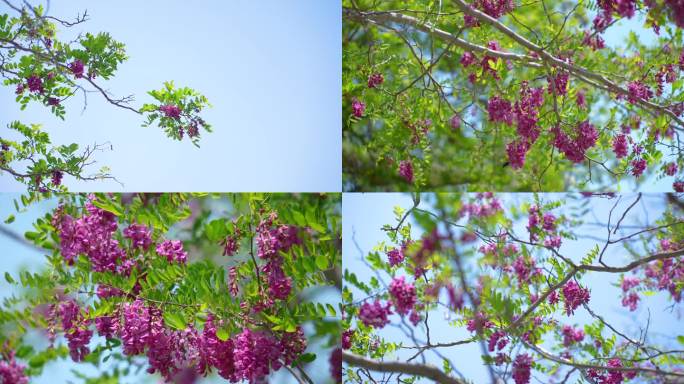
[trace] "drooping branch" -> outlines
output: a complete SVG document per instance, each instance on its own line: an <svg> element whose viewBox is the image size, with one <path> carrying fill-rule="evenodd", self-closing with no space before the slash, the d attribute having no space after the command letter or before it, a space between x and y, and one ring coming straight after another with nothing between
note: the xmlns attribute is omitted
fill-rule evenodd
<svg viewBox="0 0 684 384"><path fill-rule="evenodd" d="M594 80L603 85L613 92L627 96L630 92L609 79L603 75L589 70L583 67L573 64L554 56L541 47L528 40L497 20L483 12L471 6L463 0L452 0L456 5L466 13L474 17L480 21L491 25L529 50L537 53L545 61L550 63L555 66L568 70L572 75L581 80L590 79ZM645 108L666 114L680 125L680 129L684 129L684 120L680 119L672 110L663 106L648 101L641 98L636 98L636 102Z"/></svg>
<svg viewBox="0 0 684 384"><path fill-rule="evenodd" d="M526 342L522 342L528 347L547 359L554 362L582 369L588 369L605 370L625 372L635 372L648 373L660 376L665 376L684 377L684 372L666 371L644 367L607 367L602 365L578 362L554 355L540 347Z"/></svg>
<svg viewBox="0 0 684 384"><path fill-rule="evenodd" d="M478 52L505 60L512 60L520 63L525 66L533 68L543 68L544 64L538 59L533 56L509 52L496 51L470 42L438 28L434 25L414 17L395 12L369 11L362 11L343 7L343 16L349 19L374 24L392 30L385 24L392 23L411 27L462 48L471 51ZM569 63L552 55L545 50L515 32L497 20L482 12L471 7L462 0L454 0L464 11L481 21L492 25L527 49L539 54L541 60L566 70L577 79L593 87L623 95L629 95L629 91L602 75L577 65ZM636 102L652 114L663 113L669 116L680 125L680 129L684 129L684 121L680 118L669 108L637 97Z"/></svg>
<svg viewBox="0 0 684 384"><path fill-rule="evenodd" d="M343 361L347 364L380 372L387 372L400 373L428 378L438 383L445 384L465 384L465 382L446 374L436 367L432 365L428 364L406 363L398 361L379 361L370 359L351 353L343 351Z"/></svg>

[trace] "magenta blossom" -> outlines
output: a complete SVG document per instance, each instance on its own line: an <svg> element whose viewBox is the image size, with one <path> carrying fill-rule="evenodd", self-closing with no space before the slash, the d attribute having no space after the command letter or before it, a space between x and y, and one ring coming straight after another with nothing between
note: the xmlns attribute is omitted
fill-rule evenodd
<svg viewBox="0 0 684 384"><path fill-rule="evenodd" d="M364 116L366 106L364 103L355 98L352 102L352 113L354 117L360 118Z"/></svg>
<svg viewBox="0 0 684 384"><path fill-rule="evenodd" d="M413 183L414 178L413 169L412 163L408 160L404 160L400 162L399 169L399 175L405 179L408 183Z"/></svg>
<svg viewBox="0 0 684 384"><path fill-rule="evenodd" d="M178 106L169 104L167 105L161 105L159 108L160 111L163 112L166 117L176 119L176 120L180 119L181 111L181 110Z"/></svg>
<svg viewBox="0 0 684 384"><path fill-rule="evenodd" d="M405 282L404 276L392 279L389 287L389 291L398 314L403 315L401 316L408 314L413 308L416 303L416 292L413 284Z"/></svg>
<svg viewBox="0 0 684 384"><path fill-rule="evenodd" d="M76 78L82 78L84 73L84 65L82 61L77 59L75 60L69 64L69 69Z"/></svg>

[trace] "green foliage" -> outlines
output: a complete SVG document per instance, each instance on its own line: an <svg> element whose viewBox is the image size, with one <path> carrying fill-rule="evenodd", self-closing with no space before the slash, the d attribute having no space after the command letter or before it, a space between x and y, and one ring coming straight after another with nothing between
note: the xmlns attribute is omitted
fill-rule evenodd
<svg viewBox="0 0 684 384"><path fill-rule="evenodd" d="M644 159L648 165L645 175L663 179L666 164L674 161L681 169L684 164L674 134L682 129L682 122L673 117L676 113L664 113L638 103L634 104L574 72L570 73L567 91L554 93L548 79L568 73L555 64L534 58L540 55L489 23L481 22L475 27L465 27L464 14L455 1L440 2L421 0L400 1L344 0L343 5L343 173L345 190L365 191L386 190L550 191L615 189L620 180L629 188L637 188L647 177L635 179L631 174L633 160ZM674 26L660 4L640 7L634 20L644 20L643 32L656 23L661 27L660 35L646 43L638 27L616 44L595 51L584 40L585 33L594 33L592 21L597 12L595 3L558 0L541 4L520 4L497 21L555 58L568 59L585 73L595 74L626 90L630 81L641 81L653 90L657 90L657 72L664 73L669 65L677 66L683 45L681 29ZM508 161L506 146L520 138L516 125L491 121L487 109L488 101L496 95L513 103L520 100L524 82L543 89L544 101L538 112L539 138L531 145L522 169L514 169ZM587 152L585 161L575 164L553 146L555 126L572 136L580 123L587 120L598 128L597 144ZM675 68L675 81L649 101L666 108L684 101L680 71ZM613 138L622 132L624 126L633 128L628 136L644 150L618 160L613 152ZM527 56L519 60L487 56L482 51L492 41L497 41L502 52ZM401 161L413 163L414 181L409 183L397 173ZM465 52L475 54L474 64L463 66L460 61ZM383 83L370 88L368 81L372 74L384 76ZM361 117L354 116L352 104L363 102L366 108ZM577 104L579 93L585 96L587 108ZM611 27L604 35L619 33ZM463 48L466 43L479 49Z"/></svg>
<svg viewBox="0 0 684 384"><path fill-rule="evenodd" d="M25 234L26 239L46 251L46 266L40 271L21 271L17 275L7 272L4 277L7 282L24 288L20 295L5 300L0 309L0 344L18 351L18 358L29 363L29 375L38 375L45 364L69 355L64 341L58 337L55 348L35 350L25 332L30 328L47 329L52 320L47 312L35 312L36 308L59 304L69 298L76 300L83 309L82 314L91 320L104 316L118 316L122 304L139 299L162 310L164 326L171 330L183 330L190 326L201 330L208 315L212 314L220 323L216 334L221 341L233 337L247 327L278 333L296 331L300 325L311 324L314 331L307 335L310 344L321 339L326 349L339 345L339 309L337 303L321 302L319 291L336 287L334 276L340 273L341 212L341 194L234 194L107 194L81 195L59 195L60 205L58 209L35 222L32 230ZM76 218L84 214L88 203L114 215L119 225L115 237L128 253L137 257L137 266L127 275L114 272L93 270L93 260L80 254L72 266L64 260L57 218L67 214ZM258 256L257 229L266 220L276 220L274 224L295 225L300 241L285 252L281 250L283 272L292 282L292 290L286 299L269 302L269 281L263 269L266 261ZM188 264L172 262L158 255L154 245L147 249L129 247L129 240L122 235L122 230L132 223L147 225L152 230L151 239L157 244L166 239L182 239L184 248L190 254ZM118 338L97 342L85 361L97 364L113 360L125 363L131 358L120 353ZM221 255L225 239L233 236L241 238L236 253L230 256ZM118 288L124 296L100 297L96 294L98 287ZM108 370L92 382L107 382L125 373ZM315 353L310 352L300 356L298 362L304 364L315 360ZM61 325L57 324L55 331L61 335Z"/></svg>
<svg viewBox="0 0 684 384"><path fill-rule="evenodd" d="M148 92L157 101L178 106L183 110L177 120L157 114L158 107L152 104L146 104L140 109L131 107L132 96L117 98L110 93L102 82L116 77L118 66L127 60L124 44L116 40L107 32L91 33L87 32L68 42L59 39L57 24L69 29L87 22L86 14L80 15L73 21L62 20L53 16L45 17L41 6L32 7L27 1L18 5L8 2L8 13L0 14L0 54L3 58L0 68L4 78L3 84L16 95L15 100L23 111L32 102L48 108L57 118L64 120L66 116L65 102L75 96L91 92L98 93L111 105L140 115L151 111L143 125L147 126L159 118L159 124L172 139L180 140L186 131L195 147L199 145L199 126L210 133L212 127L199 116L200 111L209 105L206 98L190 88L174 88L172 81L165 83L162 90ZM26 186L29 192L65 191L62 181L63 175L79 180L91 181L112 178L107 167L102 167L97 173L87 174L87 167L94 162L92 158L94 153L111 148L109 144L96 144L83 148L81 153L77 154L78 144L51 147L49 136L39 125L11 122L8 127L19 137L16 141L5 139L5 134L0 135L0 173L7 173Z"/></svg>

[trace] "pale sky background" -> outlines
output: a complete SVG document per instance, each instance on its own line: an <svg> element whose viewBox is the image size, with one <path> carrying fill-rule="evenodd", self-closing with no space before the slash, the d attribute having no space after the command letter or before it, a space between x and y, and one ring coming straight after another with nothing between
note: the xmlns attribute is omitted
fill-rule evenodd
<svg viewBox="0 0 684 384"><path fill-rule="evenodd" d="M0 233L0 276L4 276L6 270L18 281L18 272L24 269L37 272L46 265L45 254L38 249L24 245ZM4 227L21 236L27 231L32 230L32 225L36 219L53 210L57 205L57 200L53 199L34 204L22 213L16 213L12 200L20 198L20 194L0 193L0 226ZM90 376L98 376L97 368L89 364L77 364L68 359L48 363L40 377L32 378L31 383L40 384L69 383L83 383L83 380L77 379L71 371L72 369ZM307 352L317 353L317 359L306 366L307 372L316 383L328 384L333 382L329 373L329 357L330 349L324 347L320 341L316 342L310 340ZM332 304L336 307L340 300L340 291L331 287L325 287L306 292L313 301ZM132 374L120 380L121 384L154 383L162 383L160 376L147 374L144 369L138 374ZM4 277L0 277L0 301L14 294L20 294L21 290L16 286L8 284ZM33 330L28 338L38 351L48 347L48 342L44 334ZM271 376L271 382L278 383L296 384L296 382L286 370L282 369ZM223 379L215 375L198 381L198 383L228 383ZM225 201L218 201L214 204L216 215L226 209ZM1 224L12 213L17 218L12 224ZM305 333L309 335L315 333L310 324L305 324ZM103 340L95 335L91 341L91 349L99 342ZM103 369L112 369L111 361L102 365ZM143 365L146 369L146 358L142 357ZM57 342L66 342L60 336Z"/></svg>
<svg viewBox="0 0 684 384"><path fill-rule="evenodd" d="M110 166L112 174L124 183L124 188L112 181L77 182L65 176L65 184L73 191L269 191L341 191L341 0L262 0L213 0L198 2L153 0L137 1L70 0L51 2L50 15L70 20L87 8L91 21L67 30L60 26L62 41L68 41L79 33L105 31L125 44L129 60L120 66L115 77L102 85L117 96L136 95L135 107L154 100L145 92L161 88L164 81L173 80L177 86L189 86L206 95L213 106L201 114L215 128L212 134L202 133L201 148L196 148L188 141L172 141L157 127L141 128L142 116L113 106L96 94L89 95L87 110L82 115L83 97L79 95L68 102L65 123L52 115L45 107L34 104L21 113L14 99L14 87L1 87L2 125L18 119L25 123L41 123L56 144L88 144L110 142L115 150L96 154L97 165L91 168L93 174L103 165ZM3 174L0 178L0 191L24 191L26 187ZM9 8L0 2L0 14ZM2 128L2 135L8 138L7 129Z"/></svg>
<svg viewBox="0 0 684 384"><path fill-rule="evenodd" d="M361 257L352 240L353 233L364 255L381 241L391 244L381 227L386 224L396 225L392 207L399 206L408 209L413 205L409 194L363 193L345 193L343 199L343 268L354 272L361 281L367 282L374 273L361 261ZM677 306L672 313L667 307L673 303L668 300L669 294L660 293L642 300L636 312L630 312L621 306L620 289L611 285L617 282L619 275L595 273L589 273L581 279L582 284L591 289L590 307L615 326L633 336L638 335L638 326L645 324L650 309L650 335L656 338L663 335L671 337L673 331L682 328L682 306ZM476 383L484 383L489 381L488 373L480 358L481 352L477 344L439 349L466 378ZM464 328L449 327L443 308L430 313L430 327L433 342L447 342L465 339L472 335ZM650 194L643 197L644 207L638 206L625 218L624 225L646 222L653 223L663 211L664 194ZM578 262L597 242L584 240L573 241L564 240L560 252ZM584 219L588 222L605 221L614 200L592 198L591 210ZM555 315L562 323L581 326L591 323L594 319L581 307L573 316ZM608 249L604 259L608 265L622 265L627 259L625 253L619 245ZM386 339L394 342L403 341L410 344L410 340L398 329L389 325L377 333ZM529 200L532 194L496 194L507 206ZM541 196L545 200L565 198L568 204L577 204L580 195L550 194ZM605 227L583 227L583 233L602 237L605 233ZM623 196L616 212L621 212L635 199L635 195ZM427 353L428 361L441 368L442 362L435 355ZM417 240L423 233L412 220L413 228L412 237ZM387 358L401 358L405 360L409 355L405 350ZM354 293L356 301L366 295L349 285ZM522 222L515 230L519 236L527 233ZM417 332L419 339L425 339L424 328ZM395 313L389 320L396 324L400 319ZM423 201L419 207L429 209L430 205ZM535 376L546 382L543 375L536 372ZM382 273L387 284L392 280ZM558 213L563 212L562 208L552 211ZM610 334L604 330L604 337ZM430 383L426 379L419 382ZM441 300L447 301L443 294Z"/></svg>

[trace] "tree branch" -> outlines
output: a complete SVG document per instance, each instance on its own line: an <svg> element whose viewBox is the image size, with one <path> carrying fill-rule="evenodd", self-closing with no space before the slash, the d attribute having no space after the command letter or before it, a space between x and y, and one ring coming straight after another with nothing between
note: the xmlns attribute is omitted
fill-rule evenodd
<svg viewBox="0 0 684 384"><path fill-rule="evenodd" d="M465 382L446 374L436 367L428 364L423 364L407 363L396 361L379 361L370 359L347 352L343 350L343 361L350 365L356 366L375 371L382 372L387 372L400 373L428 378L438 383L445 384L465 384Z"/></svg>

